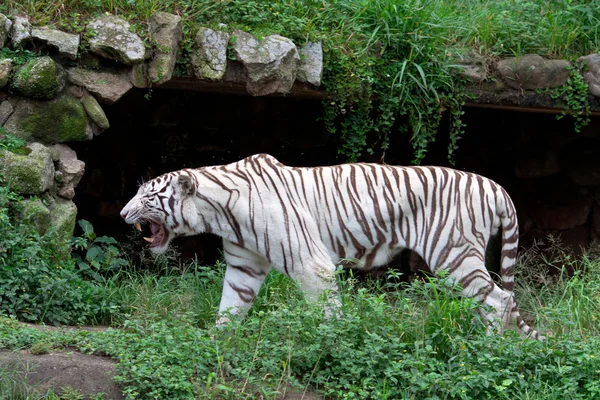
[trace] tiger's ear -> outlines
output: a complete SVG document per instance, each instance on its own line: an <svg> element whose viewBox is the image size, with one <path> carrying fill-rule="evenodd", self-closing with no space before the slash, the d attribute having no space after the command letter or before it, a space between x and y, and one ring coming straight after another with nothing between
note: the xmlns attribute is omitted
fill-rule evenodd
<svg viewBox="0 0 600 400"><path fill-rule="evenodd" d="M181 191L181 193L185 196L190 195L194 195L196 191L196 186L195 184L189 175L179 175L176 180L176 185L177 189Z"/></svg>

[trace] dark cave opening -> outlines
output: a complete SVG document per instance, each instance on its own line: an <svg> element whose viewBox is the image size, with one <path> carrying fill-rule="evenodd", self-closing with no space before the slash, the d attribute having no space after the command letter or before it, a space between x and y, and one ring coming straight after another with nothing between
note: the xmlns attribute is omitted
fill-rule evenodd
<svg viewBox="0 0 600 400"><path fill-rule="evenodd" d="M125 240L132 229L122 221L118 212L135 193L140 182L177 169L229 163L256 153L269 153L285 164L296 166L330 165L344 162L344 157L338 154L339 138L328 132L320 118L322 114L321 99L303 99L290 96L255 97L238 95L155 89L151 92L133 89L116 104L103 107L112 126L92 141L70 144L80 159L86 163L86 171L76 191L75 202L78 208L78 219L90 220L98 234ZM594 200L600 186L600 168L594 161L600 158L600 117L595 117L581 133L575 133L570 118L556 119L555 115L481 108L466 108L463 121L466 125L464 137L458 142L455 168L484 175L503 185L517 206L521 228L521 244L526 246L549 233L562 234L568 244L584 245L594 238L600 215ZM184 258L198 257L199 262L212 263L219 257L219 239L209 234L196 237L178 239L175 243ZM391 137L384 161L389 164L410 165L414 153L408 136L395 133ZM451 166L447 158L448 126L447 115L442 121L437 139L431 144L423 165ZM360 161L381 162L383 153L377 150L373 155L365 154ZM573 222L567 214L587 214ZM567 193L573 199L564 199Z"/></svg>

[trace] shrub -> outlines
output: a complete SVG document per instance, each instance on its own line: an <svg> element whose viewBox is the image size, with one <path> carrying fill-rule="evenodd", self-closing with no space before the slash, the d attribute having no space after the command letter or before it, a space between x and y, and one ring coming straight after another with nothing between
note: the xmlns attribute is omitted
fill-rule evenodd
<svg viewBox="0 0 600 400"><path fill-rule="evenodd" d="M81 269L72 258L65 259L56 254L56 236L49 232L42 236L32 226L26 216L17 223L11 216L11 208L18 212L20 197L12 192L6 187L0 185L0 313L17 316L20 320L43 322L54 324L79 324L101 321L116 310L116 306L106 300L106 291L101 284L101 277L94 281L84 279Z"/></svg>

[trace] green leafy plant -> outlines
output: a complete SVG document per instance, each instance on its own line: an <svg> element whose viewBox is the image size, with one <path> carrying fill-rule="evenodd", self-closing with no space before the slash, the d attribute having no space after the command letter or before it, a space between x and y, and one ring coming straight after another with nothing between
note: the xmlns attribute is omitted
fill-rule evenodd
<svg viewBox="0 0 600 400"><path fill-rule="evenodd" d="M0 151L3 150L11 151L12 152L23 153L24 151L23 149L26 142L24 139L15 136L6 132L5 128L0 127Z"/></svg>
<svg viewBox="0 0 600 400"><path fill-rule="evenodd" d="M96 283L85 279L80 270L72 259L67 259L56 253L56 236L51 234L40 235L25 217L13 218L10 212L13 207L18 207L19 196L14 194L6 187L0 185L0 312L28 321L36 321L56 324L83 323L108 318L116 309L109 299L104 288Z"/></svg>
<svg viewBox="0 0 600 400"><path fill-rule="evenodd" d="M588 97L588 92L589 88L587 83L584 79L582 73L584 69L584 65L569 65L567 69L569 73L569 78L565 84L554 89L549 90L550 96L554 99L561 99L565 101L565 106L561 114L557 115L557 120L569 115L574 118L574 128L575 132L580 133L581 129L590 123L590 118L591 112Z"/></svg>
<svg viewBox="0 0 600 400"><path fill-rule="evenodd" d="M13 65L17 68L29 62L37 57L37 54L29 50L22 49L18 48L13 50L7 47L3 47L0 51L0 58L8 58L12 60Z"/></svg>
<svg viewBox="0 0 600 400"><path fill-rule="evenodd" d="M97 237L90 222L82 219L77 222L83 231L82 236L73 238L72 242L75 249L84 252L83 258L78 254L74 254L74 258L80 270L86 275L97 281L102 281L103 277L102 274L113 273L120 268L129 265L126 259L119 257L121 251L116 247L117 242L114 238L105 236Z"/></svg>

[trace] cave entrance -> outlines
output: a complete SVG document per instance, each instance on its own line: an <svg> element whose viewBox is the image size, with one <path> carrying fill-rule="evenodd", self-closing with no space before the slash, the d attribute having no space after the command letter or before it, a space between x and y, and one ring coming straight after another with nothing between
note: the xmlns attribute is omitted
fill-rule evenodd
<svg viewBox="0 0 600 400"><path fill-rule="evenodd" d="M320 118L323 112L321 99L290 96L253 97L248 95L200 92L166 89L155 89L150 92L146 90L132 90L117 103L103 108L112 126L90 142L71 144L79 158L86 163L86 171L76 191L75 202L78 208L78 219L87 219L93 224L98 235L109 235L125 241L132 228L122 221L118 212L135 193L140 182L173 170L228 163L256 153L269 153L287 165L302 166L329 165L344 162L344 158L338 154L339 138L328 132ZM554 114L528 113L511 110L465 107L466 132L458 144L455 168L481 174L494 180L504 186L517 206L521 230L521 244L527 246L549 234L561 235L564 242L574 248L586 246L600 234L600 209L596 201L600 188L600 118L595 115L581 133L575 133L571 118L556 119ZM195 238L176 240L175 244L184 257L197 257L200 262L211 264L218 256L219 240L211 235L201 235ZM409 165L413 155L408 136L395 133L392 137L384 158L388 164ZM447 121L443 119L437 139L430 148L423 164L450 166L447 159L448 135ZM380 161L382 154L364 155L362 161Z"/></svg>

